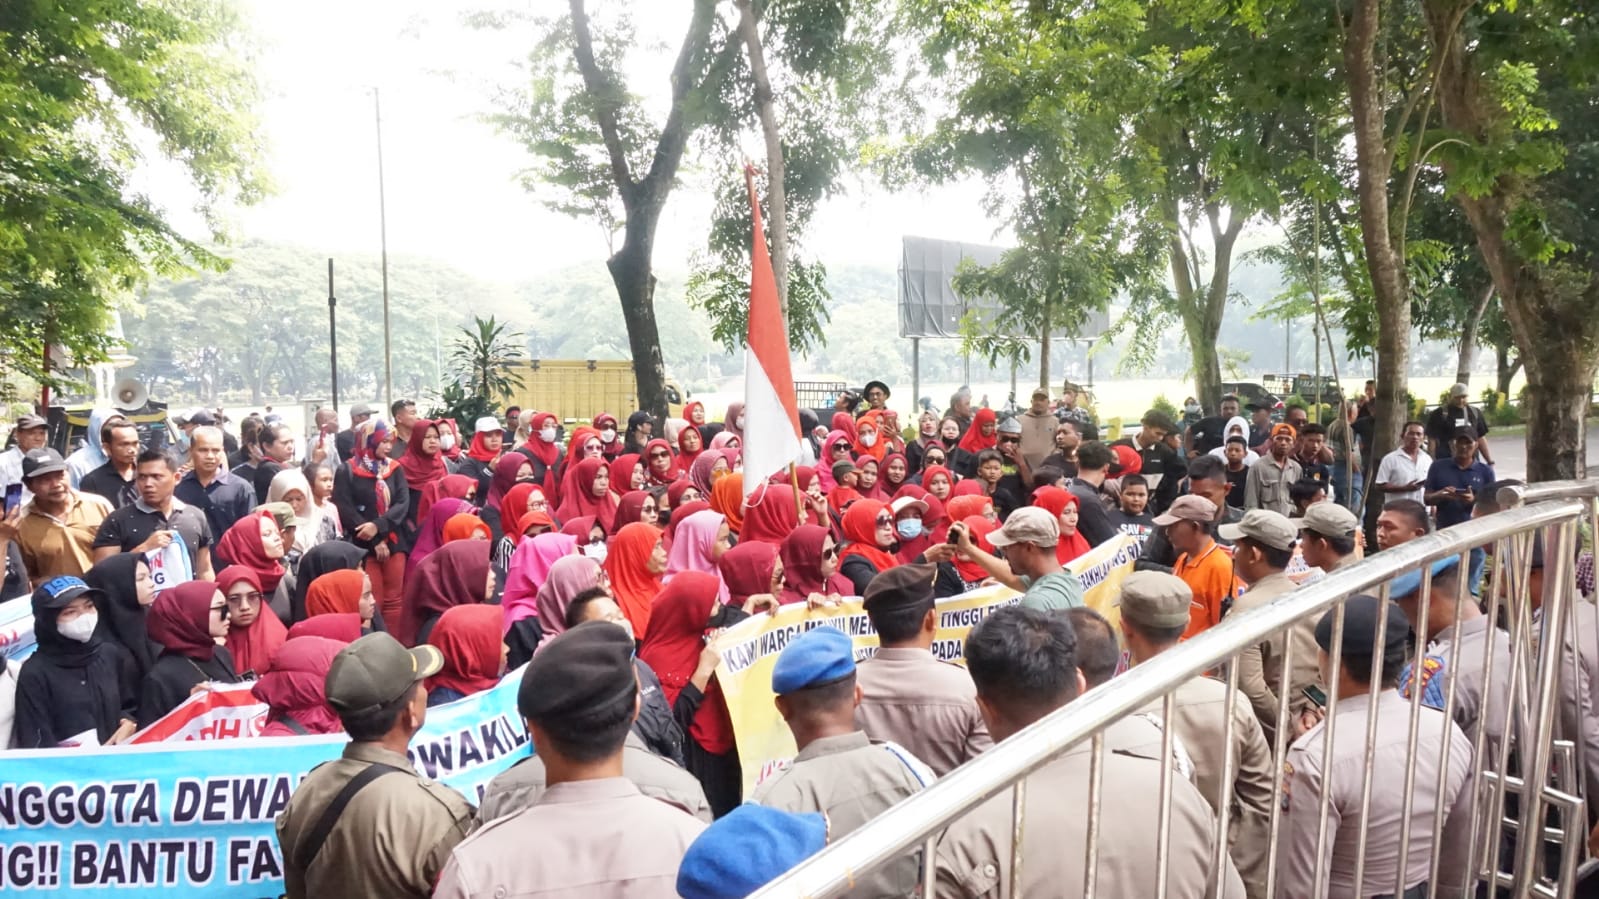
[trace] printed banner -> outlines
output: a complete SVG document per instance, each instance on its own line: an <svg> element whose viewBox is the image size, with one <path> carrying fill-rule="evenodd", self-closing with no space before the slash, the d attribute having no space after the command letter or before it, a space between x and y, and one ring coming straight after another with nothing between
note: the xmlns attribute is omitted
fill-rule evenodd
<svg viewBox="0 0 1599 899"><path fill-rule="evenodd" d="M776 657L792 638L817 626L833 626L852 637L857 661L875 654L878 639L858 597L833 608L810 610L798 603L775 612L755 616L724 632L715 642L723 657L716 674L726 699L737 740L746 796L768 775L784 766L797 752L792 736L776 709L770 683ZM1119 617L1116 605L1121 581L1131 572L1143 544L1136 538L1124 535L1099 546L1067 566L1085 586L1085 602L1116 625ZM966 634L991 611L1018 603L1021 595L1003 586L990 586L938 601L939 623L931 651L938 659L962 664Z"/></svg>
<svg viewBox="0 0 1599 899"><path fill-rule="evenodd" d="M30 896L205 897L252 899L281 896L284 886L274 820L309 770L340 755L347 740L342 734L328 736L158 743L87 750L28 750L0 753L5 779L0 784L0 892L27 891ZM508 674L494 689L428 711L427 723L411 744L410 757L419 773L457 789L476 806L487 782L530 752L530 743L515 707L522 671ZM187 721L203 719L205 708Z"/></svg>
<svg viewBox="0 0 1599 899"><path fill-rule="evenodd" d="M23 596L0 604L0 659L20 662L33 653L36 645L33 629L33 616L30 596Z"/></svg>
<svg viewBox="0 0 1599 899"><path fill-rule="evenodd" d="M134 744L157 743L165 741L217 740L259 736L264 726L269 709L252 695L253 683L217 684L211 688L191 695L175 709L131 737L128 742Z"/></svg>

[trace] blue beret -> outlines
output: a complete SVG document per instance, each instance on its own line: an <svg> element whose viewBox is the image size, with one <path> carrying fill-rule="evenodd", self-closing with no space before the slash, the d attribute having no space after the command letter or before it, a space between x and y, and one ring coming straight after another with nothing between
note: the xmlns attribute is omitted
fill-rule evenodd
<svg viewBox="0 0 1599 899"><path fill-rule="evenodd" d="M792 641L782 650L773 668L772 677L772 689L775 694L781 695L816 685L836 681L853 673L855 669L852 639L839 630L826 625L808 631Z"/></svg>
<svg viewBox="0 0 1599 899"><path fill-rule="evenodd" d="M742 899L822 849L826 844L827 823L821 813L791 813L747 802L717 820L703 831L688 848L681 861L676 883L677 893L685 899Z"/></svg>
<svg viewBox="0 0 1599 899"><path fill-rule="evenodd" d="M1390 597L1397 599L1406 597L1417 592L1421 586L1422 578L1422 570L1418 568L1407 572L1394 578L1390 583ZM1459 555L1451 555L1433 563L1431 567L1431 575L1435 577L1457 566L1459 561Z"/></svg>

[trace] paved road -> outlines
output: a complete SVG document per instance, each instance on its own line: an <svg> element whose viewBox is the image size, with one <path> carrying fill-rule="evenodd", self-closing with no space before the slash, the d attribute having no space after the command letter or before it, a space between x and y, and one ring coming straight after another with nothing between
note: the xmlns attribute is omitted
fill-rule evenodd
<svg viewBox="0 0 1599 899"><path fill-rule="evenodd" d="M1494 467L1496 476L1500 478L1524 478L1526 473L1526 453L1525 436L1521 434L1496 436L1491 432L1488 439L1495 462ZM1587 457L1590 467L1599 466L1599 426L1593 426L1588 429L1587 440Z"/></svg>

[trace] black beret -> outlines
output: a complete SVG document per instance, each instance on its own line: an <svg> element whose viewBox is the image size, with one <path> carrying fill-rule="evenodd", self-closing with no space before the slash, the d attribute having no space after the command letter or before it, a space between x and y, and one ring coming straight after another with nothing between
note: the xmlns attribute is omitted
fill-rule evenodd
<svg viewBox="0 0 1599 899"><path fill-rule="evenodd" d="M518 693L517 706L523 717L534 720L568 717L607 707L613 702L636 695L637 681L633 666L634 641L625 629L610 621L589 621L555 637L535 655L525 671Z"/></svg>
<svg viewBox="0 0 1599 899"><path fill-rule="evenodd" d="M1377 597L1366 595L1354 595L1344 602L1343 656L1370 656L1379 624L1385 611L1387 620L1384 648L1385 654L1403 650L1406 644L1410 623L1396 603L1390 602L1385 608ZM1315 641L1322 650L1331 653L1337 608L1327 611L1315 626Z"/></svg>
<svg viewBox="0 0 1599 899"><path fill-rule="evenodd" d="M890 568L873 576L863 594L863 605L868 611L894 609L924 603L933 599L937 567L933 564L906 564Z"/></svg>

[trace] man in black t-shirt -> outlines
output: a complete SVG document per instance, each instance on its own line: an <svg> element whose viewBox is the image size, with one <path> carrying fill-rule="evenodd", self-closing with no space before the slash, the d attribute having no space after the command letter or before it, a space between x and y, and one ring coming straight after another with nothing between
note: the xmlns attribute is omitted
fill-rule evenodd
<svg viewBox="0 0 1599 899"><path fill-rule="evenodd" d="M1157 515L1163 513L1181 492L1181 483L1186 474L1186 460L1166 442L1166 436L1175 432L1176 426L1168 414L1152 408L1142 418L1140 432L1133 437L1115 441L1112 445L1127 445L1138 451L1142 461L1141 472L1151 486L1151 511Z"/></svg>
<svg viewBox="0 0 1599 899"><path fill-rule="evenodd" d="M1227 395L1221 399L1218 415L1201 419L1188 429L1185 435L1185 447L1189 459L1208 453L1224 444L1226 423L1238 415L1240 407L1238 398L1234 395Z"/></svg>
<svg viewBox="0 0 1599 899"><path fill-rule="evenodd" d="M1137 474L1122 476L1119 498L1121 507L1108 513L1110 522L1122 533L1144 540L1155 530L1154 518L1147 510L1149 493L1146 479Z"/></svg>
<svg viewBox="0 0 1599 899"><path fill-rule="evenodd" d="M1430 455L1435 459L1449 459L1452 439L1458 428L1468 428L1475 432L1478 454L1483 462L1492 465L1491 453L1485 439L1490 429L1482 412L1469 404L1467 385L1457 383L1451 387L1447 403L1432 410L1426 421L1425 432L1430 442Z"/></svg>
<svg viewBox="0 0 1599 899"><path fill-rule="evenodd" d="M177 499L173 495L177 482L176 473L168 456L159 450L147 450L138 457L137 481L139 498L135 503L116 510L102 522L93 544L94 558L98 561L121 552L133 551L149 553L164 549L176 539L181 539L189 557L195 580L215 580L210 555L213 537L206 515Z"/></svg>

